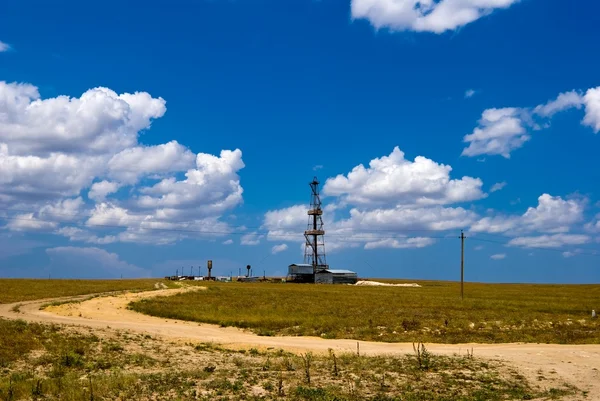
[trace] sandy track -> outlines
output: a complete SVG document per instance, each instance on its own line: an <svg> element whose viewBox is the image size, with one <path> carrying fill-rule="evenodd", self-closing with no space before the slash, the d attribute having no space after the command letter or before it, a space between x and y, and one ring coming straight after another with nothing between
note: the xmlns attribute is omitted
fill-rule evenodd
<svg viewBox="0 0 600 401"><path fill-rule="evenodd" d="M39 310L40 306L46 304L50 300L43 300L20 303L20 313L11 310L15 304L0 305L0 317L45 323L54 323L97 328L126 330L160 336L171 341L213 342L236 348L242 347L281 348L296 352L327 352L330 348L338 352L356 352L357 340L327 340L316 337L263 337L235 328L224 328L214 325L192 323L143 315L127 309L128 302L158 296L169 296L182 292L198 290L199 286L100 297L84 300L90 296L72 297L68 299L84 299L82 303L71 303ZM588 400L600 400L600 345L508 344L426 344L429 350L438 354L465 354L467 349L473 349L476 357L501 360L513 366L533 382L548 387L555 387L565 383L571 384L586 392ZM400 354L413 353L412 344L402 343L388 343L360 341L360 353L368 355ZM544 381L538 381L539 376L545 377Z"/></svg>

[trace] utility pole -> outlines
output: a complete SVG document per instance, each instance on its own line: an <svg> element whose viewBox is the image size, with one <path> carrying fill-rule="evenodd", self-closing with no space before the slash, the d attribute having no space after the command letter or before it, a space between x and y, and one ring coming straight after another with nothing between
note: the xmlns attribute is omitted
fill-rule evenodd
<svg viewBox="0 0 600 401"><path fill-rule="evenodd" d="M461 299L464 299L464 242L465 238L463 230L461 230L461 236L459 237L461 240Z"/></svg>

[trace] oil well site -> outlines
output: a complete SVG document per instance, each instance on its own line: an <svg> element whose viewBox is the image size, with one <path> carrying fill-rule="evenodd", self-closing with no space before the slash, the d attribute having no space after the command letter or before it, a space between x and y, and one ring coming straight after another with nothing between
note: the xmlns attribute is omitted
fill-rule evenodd
<svg viewBox="0 0 600 401"><path fill-rule="evenodd" d="M212 276L213 260L207 260L206 276L200 275L202 267L198 266L198 275L193 275L194 267L190 267L190 275L185 275L183 266L179 275L179 268L173 276L166 276L165 279L179 281L212 281L229 282L233 281L248 282L282 281L291 283L338 284L357 284L358 276L356 272L344 269L331 269L327 262L325 248L325 229L322 218L323 212L318 180L315 176L309 184L311 191L311 199L308 211L308 224L304 234L305 244L304 259L303 263L293 263L288 266L286 278L278 278L253 275L251 264L245 267L246 275L230 276Z"/></svg>

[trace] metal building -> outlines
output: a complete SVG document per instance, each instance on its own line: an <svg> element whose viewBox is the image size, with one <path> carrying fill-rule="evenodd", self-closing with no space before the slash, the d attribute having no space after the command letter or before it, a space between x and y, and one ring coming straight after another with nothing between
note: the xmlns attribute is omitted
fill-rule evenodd
<svg viewBox="0 0 600 401"><path fill-rule="evenodd" d="M312 264L291 264L288 268L288 280L295 282L310 283L314 282L314 270Z"/></svg>
<svg viewBox="0 0 600 401"><path fill-rule="evenodd" d="M330 269L329 271L332 275L332 284L354 284L358 281L358 277L357 273L349 270Z"/></svg>

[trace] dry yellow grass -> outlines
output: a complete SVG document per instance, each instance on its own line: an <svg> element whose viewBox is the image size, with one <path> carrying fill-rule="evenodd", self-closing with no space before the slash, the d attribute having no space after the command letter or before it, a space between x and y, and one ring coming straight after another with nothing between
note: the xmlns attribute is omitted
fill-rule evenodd
<svg viewBox="0 0 600 401"><path fill-rule="evenodd" d="M422 288L384 287L362 287L343 285L278 284L258 283L202 283L208 287L208 291L186 293L166 298L144 300L131 305L134 310L156 316L247 328L261 335L314 335L326 338L351 338L365 340L400 342L420 341L446 343L472 342L491 343L510 342L575 343L600 343L600 321L591 319L591 309L600 310L600 285L592 285L466 284L466 298L461 302L459 284L450 282L420 282Z"/></svg>
<svg viewBox="0 0 600 401"><path fill-rule="evenodd" d="M52 280L48 279L0 279L0 303L9 303L26 301L38 299L62 297L114 291L133 290L151 290L157 281L162 281L162 279L130 279L122 280L118 279L112 280L62 280L56 279Z"/></svg>

